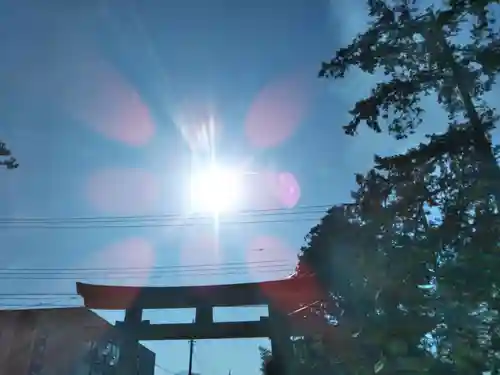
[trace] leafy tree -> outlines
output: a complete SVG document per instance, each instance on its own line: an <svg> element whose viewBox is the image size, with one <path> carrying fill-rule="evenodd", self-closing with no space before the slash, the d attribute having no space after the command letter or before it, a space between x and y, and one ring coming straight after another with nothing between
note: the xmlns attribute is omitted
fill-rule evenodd
<svg viewBox="0 0 500 375"><path fill-rule="evenodd" d="M490 134L497 116L484 100L484 95L491 90L500 66L500 41L487 6L494 1L451 0L441 9L428 8L420 12L411 0L368 0L368 7L372 20L366 32L357 36L350 45L339 50L331 61L324 63L320 72L321 77L343 78L350 68L356 67L367 73L383 72L386 80L375 85L369 97L359 100L351 111L352 119L344 128L347 134L354 135L362 121L379 133L387 123L388 132L400 140L415 132L423 119L422 97L433 93L450 118L447 133L429 136L428 141L400 155L375 159L375 168L366 174L357 176L358 189L353 195L354 205L333 208L308 235L299 260L298 276L313 273L330 293L330 299L323 306L323 313L337 321L334 337L325 337L325 345L347 373L370 373L382 371L389 373L477 373L498 371L499 337L498 327L499 297L499 264L495 257L500 241L498 210L500 172ZM452 37L460 33L465 21L473 19L470 44L455 44Z"/></svg>
<svg viewBox="0 0 500 375"><path fill-rule="evenodd" d="M367 30L355 38L347 47L339 49L331 61L323 63L319 75L323 77L343 78L351 68L356 67L367 73L383 72L387 80L377 84L368 97L357 101L351 111L352 119L344 128L347 134L354 135L362 121L378 133L382 131L383 123L387 123L389 133L400 139L414 133L422 121L424 110L421 105L421 97L435 93L439 103L449 115L450 126L463 128L462 132L450 132L442 137L437 137L430 144L400 158L400 162L409 162L413 157L426 158L435 157L456 149L473 147L475 152L481 156L482 169L488 172L484 174L491 185L491 192L500 198L500 171L493 152L490 134L497 116L484 100L484 95L491 90L500 69L500 40L486 5L495 1L449 0L446 8L435 10L432 6L420 12L413 0L369 0L368 4L371 21ZM453 37L462 31L463 24L472 17L476 20L469 44L454 43Z"/></svg>
<svg viewBox="0 0 500 375"><path fill-rule="evenodd" d="M447 133L429 136L429 141L401 155L375 159L376 168L365 176L358 176L359 189L356 195L355 216L347 219L353 234L349 240L333 246L331 241L340 236L346 236L346 226L328 226L325 221L311 231L309 244L304 250L300 261L308 264L325 283L331 281L335 259L336 247L352 248L364 236L371 249L365 262L381 269L375 260L381 252L393 270L400 268L416 277L413 284L429 271L433 274L425 298L411 291L405 304L424 311L432 307L435 327L429 333L427 343L434 348L436 360L429 370L474 373L497 371L500 346L498 314L500 310L498 287L499 283L497 256L500 237L498 211L500 174L496 151L491 142L491 132L498 117L483 98L492 88L500 68L500 38L488 6L496 1L478 0L449 0L441 10L430 7L420 12L413 1L396 0L392 1L372 0L367 3L372 21L366 32L357 36L350 45L339 50L331 61L322 64L321 77L343 78L350 68L356 67L367 73L384 72L386 79L374 87L369 97L359 100L351 111L352 119L344 128L347 134L354 135L362 121L379 133L386 123L389 132L399 140L415 132L422 121L421 97L434 93L449 117L450 126ZM453 39L470 19L473 23L468 44L455 43ZM404 285L395 273L388 272L387 283L395 287ZM338 298L345 304L359 288L349 291L346 287ZM363 270L363 264L356 263L349 254L349 261L343 262L357 270ZM399 244L404 260L394 252L394 244ZM385 245L375 252L373 247L385 238ZM371 284L365 276L361 284L365 290ZM413 234L407 229L417 223L419 230ZM382 233L370 232L371 228L386 228ZM363 229L352 230L356 219ZM415 222L416 212L420 212L420 220ZM338 281L330 287L338 291ZM366 314L355 318L368 320Z"/></svg>
<svg viewBox="0 0 500 375"><path fill-rule="evenodd" d="M4 166L8 169L14 169L18 167L18 163L14 157L12 157L11 151L7 148L6 144L0 141L0 166Z"/></svg>
<svg viewBox="0 0 500 375"><path fill-rule="evenodd" d="M500 236L497 203L488 194L488 187L484 182L481 156L469 149L462 149L461 152L450 152L434 158L411 159L410 163L401 163L401 155L386 159L376 173L384 176L399 175L400 181L409 186L418 185L411 194L398 199L405 205L421 202L426 212L427 224L423 233L425 240L423 250L436 260L425 264L432 273L431 292L427 307L433 310L438 323L431 333L431 340L439 362L437 372L442 371L442 366L452 367L457 373L479 373L498 368L496 356L499 351L496 343L499 305L497 287L499 280L498 271L500 264L497 258ZM427 144L408 151L410 155L416 153ZM452 132L462 132L459 127ZM415 174L424 177L418 179ZM368 195L364 199L372 200Z"/></svg>
<svg viewBox="0 0 500 375"><path fill-rule="evenodd" d="M437 332L441 344L440 354L443 360L454 363L460 373L481 373L485 371L499 371L498 353L500 353L498 342L498 317L499 305L498 292L500 263L498 257L500 230L497 203L488 195L481 176L481 161L471 153L465 153L447 161L441 160L436 169L439 168L439 178L434 176L433 196L438 212L429 237L440 246L440 261L436 271L436 293L439 303L435 309L441 314L443 324Z"/></svg>
<svg viewBox="0 0 500 375"><path fill-rule="evenodd" d="M446 153L439 158L423 160L411 159L411 163L399 163L400 156L385 159L384 165L357 177L358 189L353 195L355 204L332 208L317 226L310 231L299 259L298 276L313 273L332 297L323 306L325 315L333 316L337 326L330 337L325 337L326 351L333 357L333 362L342 363L345 373L371 373L375 370L397 373L417 371L436 374L447 373L479 373L498 369L499 312L499 297L498 293L500 261L497 256L500 230L495 202L487 193L481 177L481 159L473 152ZM423 145L408 151L411 155L427 145Z"/></svg>
<svg viewBox="0 0 500 375"><path fill-rule="evenodd" d="M321 341L314 337L302 337L293 339L292 343L294 354L291 365L293 369L294 373L307 375L310 374L326 373L335 368L330 362L330 358L324 352L324 346ZM259 350L261 359L261 371L263 375L283 375L280 370L273 357L270 349L259 346Z"/></svg>
<svg viewBox="0 0 500 375"><path fill-rule="evenodd" d="M259 350L261 361L261 372L263 375L267 375L266 368L267 363L268 363L272 356L271 350L267 348L260 346L259 345Z"/></svg>
<svg viewBox="0 0 500 375"><path fill-rule="evenodd" d="M337 326L329 337L324 338L327 351L335 357L333 362L339 364L348 373L371 373L385 369L392 373L429 368L434 360L424 344L424 337L436 327L437 321L429 306L430 290L420 287L431 283L432 271L428 264L436 263L435 254L427 239L428 225L423 206L426 198L424 183L427 175L425 170L412 171L414 182L407 184L402 172L394 170L384 176L372 170L365 176L357 176L359 188L353 195L356 204L332 208L322 220L306 237L307 243L302 249L298 269L299 277L312 269L320 282L330 293L331 298L324 306L325 312L337 322Z"/></svg>

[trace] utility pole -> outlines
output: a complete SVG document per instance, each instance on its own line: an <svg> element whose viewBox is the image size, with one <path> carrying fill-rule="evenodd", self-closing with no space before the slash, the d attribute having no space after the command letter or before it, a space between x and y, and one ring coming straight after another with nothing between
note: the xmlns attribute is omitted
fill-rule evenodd
<svg viewBox="0 0 500 375"><path fill-rule="evenodd" d="M194 340L192 339L188 342L190 342L189 359L188 375L192 375L192 366L193 358Z"/></svg>

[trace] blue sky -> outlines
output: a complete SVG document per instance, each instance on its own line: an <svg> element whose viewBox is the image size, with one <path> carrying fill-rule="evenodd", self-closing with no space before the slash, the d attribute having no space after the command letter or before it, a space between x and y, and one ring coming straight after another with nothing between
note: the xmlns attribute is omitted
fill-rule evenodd
<svg viewBox="0 0 500 375"><path fill-rule="evenodd" d="M0 81L0 136L14 151L22 167L13 172L1 171L0 217L59 217L137 215L170 213L185 214L190 166L193 158L204 160L206 151L196 135L213 119L218 157L224 164L241 166L256 173L245 182L243 209L262 209L343 203L348 200L354 173L369 169L374 153L391 153L405 149L409 145L364 130L358 138L347 138L340 128L348 119L347 111L355 99L366 93L376 78L353 74L345 81L333 83L317 79L318 65L362 28L366 19L362 1L258 0L250 2L221 0L203 1L114 0L106 1L20 1L0 4ZM294 222L222 226L219 233L219 243L215 246L211 227L51 229L0 229L2 267L44 267L169 266L218 263L223 271L226 263L286 258L291 270L303 239L314 222L298 220ZM257 375L259 364L257 347L267 340L199 341L196 346L195 371L202 373ZM159 285L204 284L255 281L284 277L288 272L243 272L212 275L174 274L142 282ZM1 280L0 288L13 293L74 292L74 280ZM157 354L157 363L174 372L187 369L188 342L147 343ZM184 311L148 313L144 318L156 321L191 321L192 315ZM243 311L216 311L216 320L258 319L263 310ZM290 203L270 181L281 173L289 177L285 182L299 187ZM111 279L89 281L113 283L134 283L138 280ZM61 297L48 303L76 303ZM121 317L115 313L102 313L111 320ZM444 119L440 113L430 111L434 120ZM261 252L252 251L261 245L267 248ZM20 305L19 301L2 302Z"/></svg>

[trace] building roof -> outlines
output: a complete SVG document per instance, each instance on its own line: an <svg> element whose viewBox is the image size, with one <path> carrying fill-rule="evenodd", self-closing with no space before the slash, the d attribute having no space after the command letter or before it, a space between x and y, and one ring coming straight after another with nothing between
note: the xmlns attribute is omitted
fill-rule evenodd
<svg viewBox="0 0 500 375"><path fill-rule="evenodd" d="M0 319L22 314L28 316L34 316L38 321L52 320L56 320L61 324L67 323L72 324L82 324L86 327L109 328L113 326L113 325L92 311L85 307L72 307L68 308L40 308L18 309L8 309L0 310Z"/></svg>

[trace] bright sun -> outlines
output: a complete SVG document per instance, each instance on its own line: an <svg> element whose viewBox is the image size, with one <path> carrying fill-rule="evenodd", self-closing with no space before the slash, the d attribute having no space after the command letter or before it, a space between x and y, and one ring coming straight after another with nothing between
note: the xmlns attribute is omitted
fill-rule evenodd
<svg viewBox="0 0 500 375"><path fill-rule="evenodd" d="M192 175L191 180L191 206L194 211L199 212L217 214L235 209L241 197L241 191L240 176L236 171L218 166L213 165Z"/></svg>

